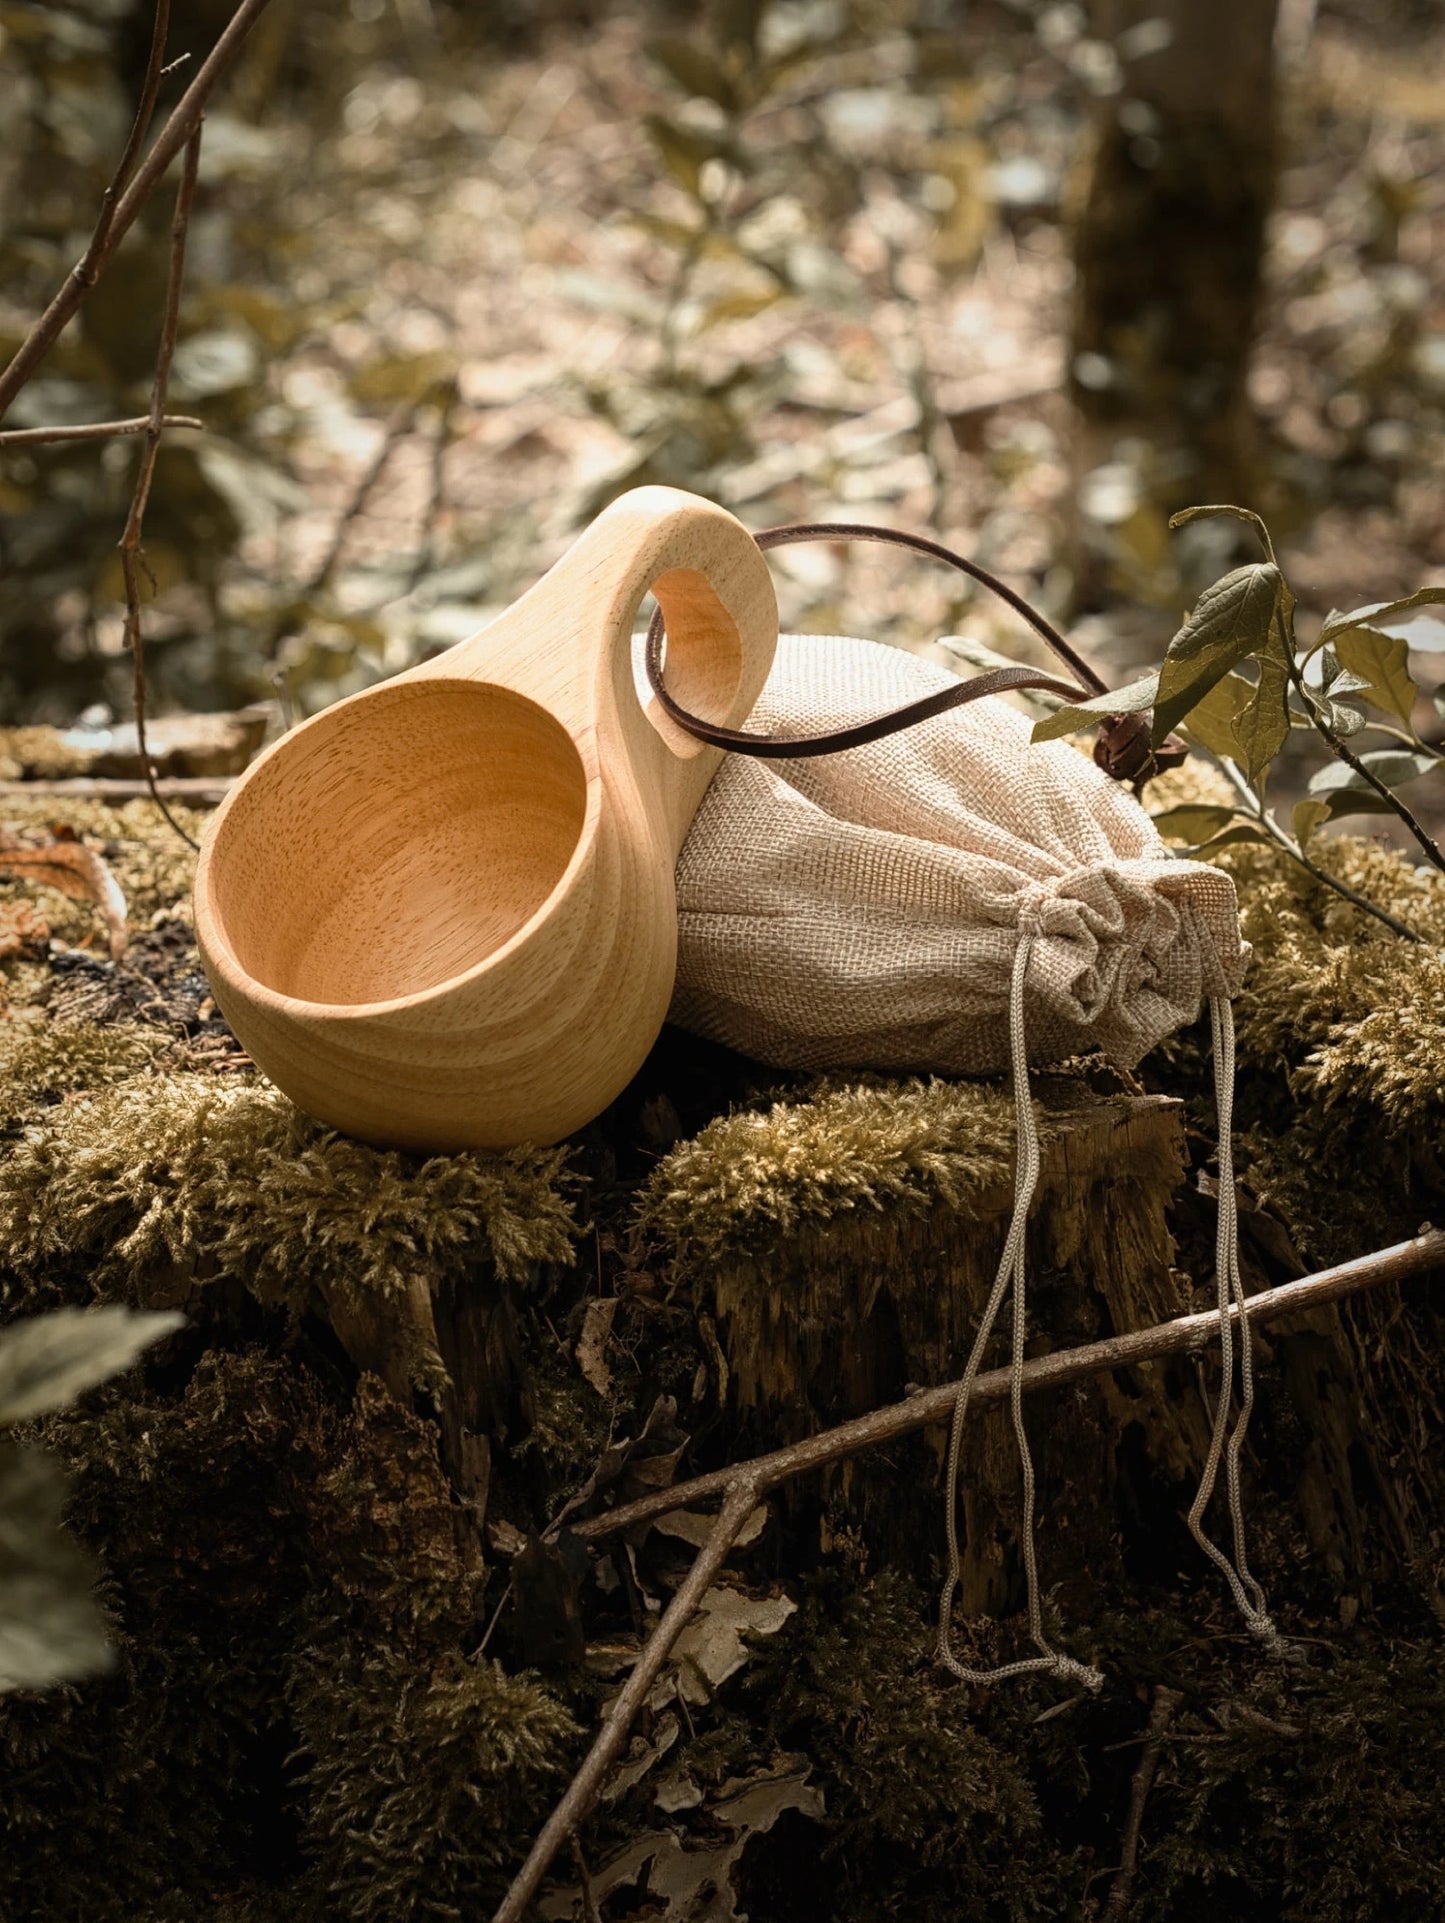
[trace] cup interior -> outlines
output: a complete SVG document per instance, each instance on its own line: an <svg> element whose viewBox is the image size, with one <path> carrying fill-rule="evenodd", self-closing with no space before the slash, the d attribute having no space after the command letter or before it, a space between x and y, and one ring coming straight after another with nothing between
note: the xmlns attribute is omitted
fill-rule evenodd
<svg viewBox="0 0 1445 1923"><path fill-rule="evenodd" d="M502 947L539 910L563 876L582 836L587 804L586 772L570 735L547 711L523 695L484 682L425 678L389 684L336 706L285 739L248 780L219 826L211 867L213 911L236 959L252 980L289 997L340 1007L417 995L468 971Z"/></svg>

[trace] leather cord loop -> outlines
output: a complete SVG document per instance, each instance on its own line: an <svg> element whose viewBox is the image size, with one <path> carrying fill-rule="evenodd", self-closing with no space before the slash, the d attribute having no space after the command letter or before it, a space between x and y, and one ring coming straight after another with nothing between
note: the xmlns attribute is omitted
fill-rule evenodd
<svg viewBox="0 0 1445 1923"><path fill-rule="evenodd" d="M1015 690L1042 689L1074 702L1108 692L1105 683L1043 615L988 570L927 537L865 524L843 523L804 523L768 529L754 537L761 550L807 542L860 540L905 548L949 565L986 587L1026 621L1076 677L1071 681L1026 667L992 669L852 727L814 735L764 734L720 727L685 709L665 687L663 653L665 626L661 608L655 610L647 635L645 661L648 682L663 711L686 732L714 746L759 758L782 759L837 753L876 741L976 700ZM1185 748L1173 735L1161 749L1150 748L1148 720L1137 713L1105 718L1095 748L1095 762L1117 780L1139 781L1184 759Z"/></svg>

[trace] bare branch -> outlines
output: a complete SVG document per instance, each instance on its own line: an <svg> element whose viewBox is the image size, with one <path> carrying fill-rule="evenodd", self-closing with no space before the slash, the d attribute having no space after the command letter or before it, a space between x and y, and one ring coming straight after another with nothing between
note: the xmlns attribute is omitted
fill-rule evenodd
<svg viewBox="0 0 1445 1923"><path fill-rule="evenodd" d="M301 590L303 600L309 600L330 586L340 562L350 529L363 511L397 446L410 430L420 405L420 400L408 400L396 407L385 424L382 439L371 461L359 477L348 502L338 520L323 558Z"/></svg>
<svg viewBox="0 0 1445 1923"><path fill-rule="evenodd" d="M165 63L165 45L169 29L170 0L157 0L153 19L151 43L136 112L126 144L102 203L101 213L81 268L94 264L108 240L120 196L129 182L149 128L162 80L171 69Z"/></svg>
<svg viewBox="0 0 1445 1923"><path fill-rule="evenodd" d="M67 323L79 309L172 162L196 132L210 94L229 67L268 0L243 0L143 160L136 166L134 156L143 141L161 76L155 35L142 96L143 125L139 113L120 166L134 170L127 181L118 168L89 245L0 376L0 419L5 414ZM158 8L157 18L162 53L164 26ZM150 89L150 106L146 106L146 88Z"/></svg>
<svg viewBox="0 0 1445 1923"><path fill-rule="evenodd" d="M446 487L445 463L452 436L452 419L458 398L458 384L454 379L439 384L436 397L438 413L432 448L429 499L424 515L421 541L402 590L403 595L414 593L432 565L435 549L435 528L444 510Z"/></svg>
<svg viewBox="0 0 1445 1923"><path fill-rule="evenodd" d="M949 1420L956 1402L959 1384L950 1382L746 1463L704 1474L570 1526L585 1539L596 1540L721 1494L743 1473L755 1477L765 1491L795 1475L845 1459L862 1450ZM1322 1305L1367 1289L1445 1267L1445 1230L1429 1229L1414 1239L1247 1298L1248 1321L1264 1322ZM1084 1346L1032 1358L1024 1364L1024 1387L1029 1390L1060 1385L1171 1354L1203 1350L1219 1340L1219 1313L1212 1309ZM971 1403L980 1406L1008 1399L1011 1373L1005 1367L980 1374L972 1388Z"/></svg>
<svg viewBox="0 0 1445 1923"><path fill-rule="evenodd" d="M159 778L153 782L123 777L78 776L52 779L44 778L0 781L0 800L68 796L110 803L121 803L133 799L154 798L158 794L200 808L219 805L233 786L234 778L185 776Z"/></svg>
<svg viewBox="0 0 1445 1923"><path fill-rule="evenodd" d="M93 441L138 435L147 432L152 427L152 417L147 415L117 421L0 431L0 450L55 443ZM206 424L196 417L181 415L164 415L161 422L162 428L204 430Z"/></svg>
<svg viewBox="0 0 1445 1923"><path fill-rule="evenodd" d="M550 1864L587 1815L607 1767L618 1751L658 1672L755 1505L772 1488L797 1475L948 1419L955 1405L959 1385L952 1382L769 1454L673 1486L575 1525L575 1534L593 1541L720 1493L725 1500L704 1546L643 1651L586 1757L494 1915L493 1923L520 1923ZM1367 1289L1445 1267L1445 1231L1427 1229L1409 1241L1248 1298L1244 1310L1251 1325L1317 1307ZM1219 1337L1219 1314L1212 1309L1090 1345L1033 1358L1023 1365L1024 1388L1054 1386L1167 1355L1202 1350ZM977 1377L971 1395L975 1407L1009 1397L1012 1371L1000 1368ZM1165 1732L1163 1721L1150 1732L1156 1749Z"/></svg>
<svg viewBox="0 0 1445 1923"><path fill-rule="evenodd" d="M176 819L159 792L145 734L146 700L144 649L139 573L145 565L142 541L143 524L165 421L165 403L176 342L187 233L197 183L202 133L199 122L187 144L172 224L170 264L150 410L134 491L120 546L126 600L125 641L133 655L133 695L138 750L151 797L173 830L193 849L197 844Z"/></svg>
<svg viewBox="0 0 1445 1923"><path fill-rule="evenodd" d="M1126 1923L1133 1895L1145 1805L1156 1774L1164 1736L1184 1698L1183 1692L1161 1685L1156 1686L1143 1751L1133 1777L1129 1809L1123 1839L1121 1862L1103 1913L1102 1923Z"/></svg>
<svg viewBox="0 0 1445 1923"><path fill-rule="evenodd" d="M707 1540L644 1648L582 1764L544 1828L494 1916L493 1923L520 1923L554 1856L578 1828L590 1809L606 1770L620 1750L633 1721L676 1640L691 1619L748 1516L756 1505L759 1486L743 1471L737 1471Z"/></svg>

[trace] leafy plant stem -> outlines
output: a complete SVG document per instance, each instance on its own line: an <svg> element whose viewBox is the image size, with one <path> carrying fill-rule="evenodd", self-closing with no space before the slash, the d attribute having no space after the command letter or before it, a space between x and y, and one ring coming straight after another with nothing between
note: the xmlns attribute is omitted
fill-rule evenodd
<svg viewBox="0 0 1445 1923"><path fill-rule="evenodd" d="M1386 805L1406 826L1431 864L1445 874L1445 855L1406 804L1354 752L1331 726L1324 712L1305 682L1297 660L1291 622L1287 649L1289 678L1303 704L1312 724L1337 758L1345 763Z"/></svg>
<svg viewBox="0 0 1445 1923"><path fill-rule="evenodd" d="M1407 730L1371 719L1366 724L1366 731L1379 734L1397 742L1408 749L1424 752L1438 758L1445 759L1445 751L1423 740L1413 728Z"/></svg>
<svg viewBox="0 0 1445 1923"><path fill-rule="evenodd" d="M1312 860L1297 841L1286 832L1239 767L1232 760L1222 759L1220 765L1247 805L1247 812L1277 845L1318 881L1338 893L1355 907L1377 919L1402 938L1423 945L1424 937L1326 871Z"/></svg>

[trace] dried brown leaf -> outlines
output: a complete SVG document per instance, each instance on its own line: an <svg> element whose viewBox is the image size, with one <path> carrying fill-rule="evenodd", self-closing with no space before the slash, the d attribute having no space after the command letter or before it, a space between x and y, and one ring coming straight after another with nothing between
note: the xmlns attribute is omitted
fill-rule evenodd
<svg viewBox="0 0 1445 1923"><path fill-rule="evenodd" d="M74 839L57 839L38 846L0 845L0 872L30 879L53 888L72 899L89 900L101 909L106 922L111 959L120 960L128 943L127 908L123 892L101 854Z"/></svg>
<svg viewBox="0 0 1445 1923"><path fill-rule="evenodd" d="M606 1358L606 1351L619 1301L616 1296L595 1299L588 1304L576 1353L576 1358L583 1377L599 1396L608 1397L613 1387L611 1371Z"/></svg>

